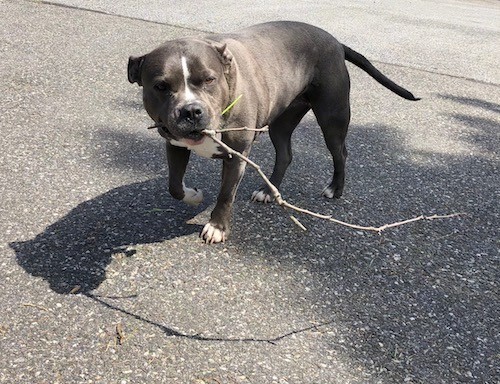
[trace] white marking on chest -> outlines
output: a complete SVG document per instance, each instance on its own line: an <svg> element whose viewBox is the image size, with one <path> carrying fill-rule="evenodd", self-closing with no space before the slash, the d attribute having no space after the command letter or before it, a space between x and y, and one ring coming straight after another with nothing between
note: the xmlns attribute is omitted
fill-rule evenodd
<svg viewBox="0 0 500 384"><path fill-rule="evenodd" d="M189 67L188 69L186 57L182 56L181 59L181 63L183 74L185 90L185 101L192 101L196 99L196 97L192 91L189 86L188 80L190 76Z"/></svg>
<svg viewBox="0 0 500 384"><path fill-rule="evenodd" d="M186 148L195 152L200 156L207 158L211 158L215 155L219 155L223 153L222 152L219 147L220 146L208 137L204 137L200 142L194 145L190 142L185 139L176 140L172 140L169 142L173 145ZM220 133L216 135L220 139L221 134Z"/></svg>

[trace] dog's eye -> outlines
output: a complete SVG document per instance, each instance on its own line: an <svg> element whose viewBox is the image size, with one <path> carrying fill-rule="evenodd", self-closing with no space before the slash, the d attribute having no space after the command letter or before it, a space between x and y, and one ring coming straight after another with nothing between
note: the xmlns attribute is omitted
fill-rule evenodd
<svg viewBox="0 0 500 384"><path fill-rule="evenodd" d="M154 89L160 92L165 92L169 91L170 88L168 84L164 82L160 82L154 85Z"/></svg>
<svg viewBox="0 0 500 384"><path fill-rule="evenodd" d="M205 79L205 85L209 85L213 84L216 80L216 78L212 76L210 76Z"/></svg>

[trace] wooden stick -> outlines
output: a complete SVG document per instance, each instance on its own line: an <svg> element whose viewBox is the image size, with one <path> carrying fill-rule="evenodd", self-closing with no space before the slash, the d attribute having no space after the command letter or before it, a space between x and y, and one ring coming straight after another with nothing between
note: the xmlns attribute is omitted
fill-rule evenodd
<svg viewBox="0 0 500 384"><path fill-rule="evenodd" d="M250 128L246 127L234 128L229 128L217 129L213 131L216 133L221 133L235 131L244 131L263 132L268 132L269 129L268 126L265 126L261 128Z"/></svg>
<svg viewBox="0 0 500 384"><path fill-rule="evenodd" d="M307 228L296 218L292 215L290 215L290 219L300 228L304 231L307 231Z"/></svg>
<svg viewBox="0 0 500 384"><path fill-rule="evenodd" d="M330 221L334 223L349 227L354 229L377 232L380 234L383 231L387 229L422 220L429 220L451 218L464 215L466 213L457 213L442 215L425 216L423 215L413 218L393 223L383 225L378 227L370 226L362 226L349 223L334 218L330 215L324 215L305 209L299 207L289 203L283 199L277 187L273 185L263 172L261 167L247 157L228 146L216 137L217 130L203 130L202 133L208 136L229 153L227 154L236 156L254 168L259 174L269 188L277 204L285 208L287 208L318 218ZM301 229L306 230L304 226L295 218L291 216L292 219ZM231 128L231 130L253 130L246 127L240 128Z"/></svg>

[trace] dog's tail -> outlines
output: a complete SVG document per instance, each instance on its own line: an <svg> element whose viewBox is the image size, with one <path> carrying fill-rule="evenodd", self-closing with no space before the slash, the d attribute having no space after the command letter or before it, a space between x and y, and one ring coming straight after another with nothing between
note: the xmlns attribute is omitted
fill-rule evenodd
<svg viewBox="0 0 500 384"><path fill-rule="evenodd" d="M377 69L373 66L371 62L359 53L350 48L345 45L343 45L346 60L352 63L366 72L378 82L382 85L398 95L408 100L416 101L421 99L415 97L412 93L395 83L383 74Z"/></svg>

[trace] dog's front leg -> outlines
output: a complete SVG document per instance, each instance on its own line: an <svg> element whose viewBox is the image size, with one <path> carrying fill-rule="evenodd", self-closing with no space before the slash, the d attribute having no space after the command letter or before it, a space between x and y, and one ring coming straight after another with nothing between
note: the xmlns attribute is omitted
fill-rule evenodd
<svg viewBox="0 0 500 384"><path fill-rule="evenodd" d="M171 145L168 141L166 145L167 155L167 159L169 171L169 193L176 199L181 200L186 203L195 206L200 204L203 200L203 194L201 190L186 187L183 181L190 155L190 150L185 148Z"/></svg>
<svg viewBox="0 0 500 384"><path fill-rule="evenodd" d="M205 242L210 244L220 242L224 242L229 235L230 230L233 204L237 190L245 170L246 163L238 158L234 156L232 158L223 160L222 184L220 192L218 196L216 205L212 212L210 221L206 224L201 233L200 236Z"/></svg>

